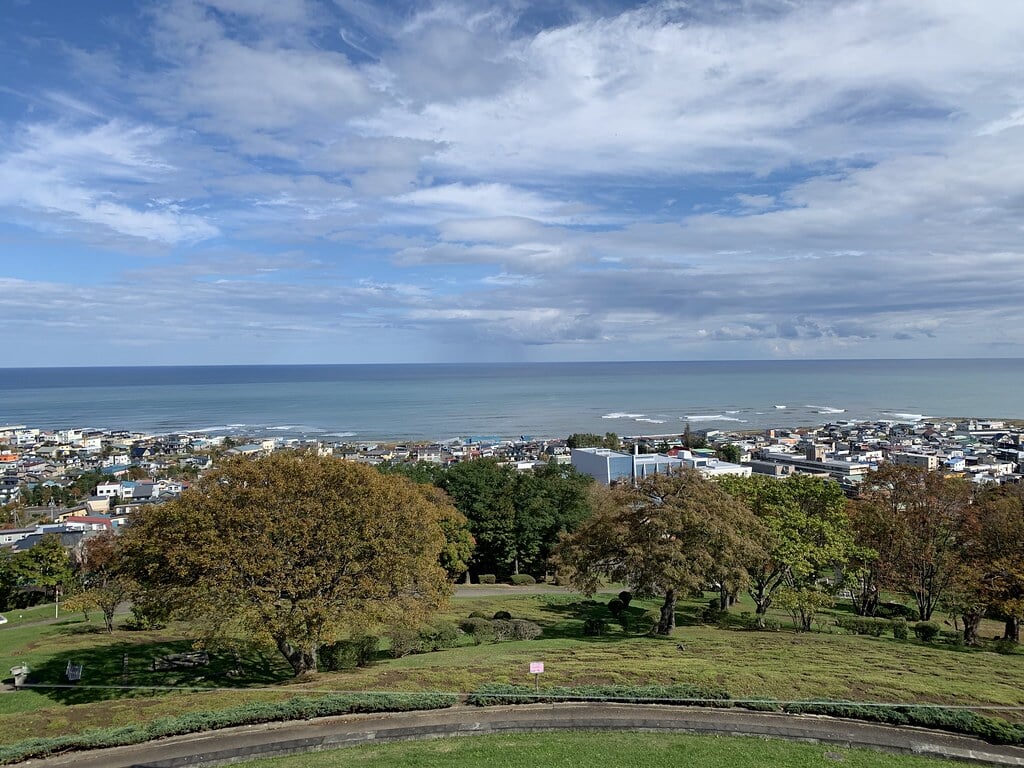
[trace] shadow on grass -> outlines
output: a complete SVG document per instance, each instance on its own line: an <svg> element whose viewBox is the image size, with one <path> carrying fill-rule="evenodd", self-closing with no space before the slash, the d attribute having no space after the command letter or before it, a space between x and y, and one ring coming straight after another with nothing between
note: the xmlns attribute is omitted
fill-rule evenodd
<svg viewBox="0 0 1024 768"><path fill-rule="evenodd" d="M290 669L272 648L253 645L240 646L236 649L210 649L208 663L200 666L177 666L166 657L195 651L193 645L188 639L140 644L123 641L114 641L107 645L59 653L32 667L28 682L36 692L62 704L77 704L163 694L162 687L239 687L274 684L293 679ZM82 665L81 678L77 683L67 681L68 664Z"/></svg>

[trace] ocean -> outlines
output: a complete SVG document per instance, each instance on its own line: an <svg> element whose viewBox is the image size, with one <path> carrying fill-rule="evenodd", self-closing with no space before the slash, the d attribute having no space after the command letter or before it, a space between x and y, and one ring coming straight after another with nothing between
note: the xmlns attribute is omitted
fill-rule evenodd
<svg viewBox="0 0 1024 768"><path fill-rule="evenodd" d="M361 441L440 440L461 437L560 437L576 432L659 435L679 434L689 421L692 429L747 430L820 424L838 420L915 420L927 417L1024 418L1024 359L952 359L948 360L883 360L452 364L54 368L0 368L0 423L51 429L71 427L122 429L159 433L180 431Z"/></svg>

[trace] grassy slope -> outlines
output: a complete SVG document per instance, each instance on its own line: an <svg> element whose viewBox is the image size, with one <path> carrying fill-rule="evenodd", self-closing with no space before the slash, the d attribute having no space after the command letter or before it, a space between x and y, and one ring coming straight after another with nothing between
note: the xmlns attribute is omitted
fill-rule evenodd
<svg viewBox="0 0 1024 768"><path fill-rule="evenodd" d="M738 737L693 736L669 734L593 733L584 735L559 733L459 738L360 747L238 764L238 768L378 768L454 768L484 766L491 768L534 768L538 766L559 766L563 768L585 768L596 765L612 765L624 768L678 768L683 765L698 768L734 768L738 766L776 766L782 768L809 768L838 762L850 768L934 768L951 763L921 757L883 754L862 750Z"/></svg>
<svg viewBox="0 0 1024 768"><path fill-rule="evenodd" d="M463 617L473 610L507 610L514 616L538 621L546 632L541 640L464 647L398 659L383 659L366 669L321 675L313 682L295 683L273 649L248 648L242 654L242 677L227 675L234 662L227 654L215 654L211 667L179 672L153 672L149 661L155 656L191 647L175 631L103 634L77 617L53 624L0 627L0 669L26 660L42 679L60 683L68 659L85 663L85 682L119 686L124 654L129 654L129 682L134 684L224 686L235 690L163 693L131 697L118 690L67 689L0 694L0 743L33 735L50 735L192 711L225 708L245 701L275 699L310 690L424 690L469 691L486 682L534 683L528 672L529 661L546 661L542 685L602 683L714 683L727 689L735 697L769 697L785 699L846 698L859 700L1004 705L1024 705L1024 667L1019 656L1001 656L991 652L833 633L752 632L687 623L701 602L684 605L679 619L684 623L670 639L624 635L617 626L606 638L581 638L580 625L589 608L581 606L577 597L559 594L517 596L456 599L449 617Z"/></svg>

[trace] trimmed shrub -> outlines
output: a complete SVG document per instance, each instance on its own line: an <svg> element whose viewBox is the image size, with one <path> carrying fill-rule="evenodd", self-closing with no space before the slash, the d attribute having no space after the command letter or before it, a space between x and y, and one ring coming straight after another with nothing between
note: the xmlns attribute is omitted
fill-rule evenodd
<svg viewBox="0 0 1024 768"><path fill-rule="evenodd" d="M607 633L608 626L606 620L599 618L589 618L583 622L583 635L588 636L602 636Z"/></svg>
<svg viewBox="0 0 1024 768"><path fill-rule="evenodd" d="M619 617L626 606L622 601L617 598L613 598L606 604L613 617Z"/></svg>
<svg viewBox="0 0 1024 768"><path fill-rule="evenodd" d="M837 626L854 634L879 637L888 629L892 626L891 622L885 619L857 616L842 616L837 618L835 622Z"/></svg>
<svg viewBox="0 0 1024 768"><path fill-rule="evenodd" d="M653 609L649 609L643 613L638 622L637 629L639 631L653 632L660 621L661 617L660 612Z"/></svg>
<svg viewBox="0 0 1024 768"><path fill-rule="evenodd" d="M542 630L540 626L533 622L520 619L511 620L511 632L514 639L519 640L531 640L537 638L542 634Z"/></svg>
<svg viewBox="0 0 1024 768"><path fill-rule="evenodd" d="M918 618L918 613L917 609L900 603L892 602L879 604L875 612L875 616L879 618L890 619L902 618L908 620L912 620Z"/></svg>
<svg viewBox="0 0 1024 768"><path fill-rule="evenodd" d="M964 638L962 632L951 630L940 630L940 636L943 641L951 645L960 647L964 645Z"/></svg>
<svg viewBox="0 0 1024 768"><path fill-rule="evenodd" d="M477 610L469 613L469 618L478 618L490 620L491 615L487 613L482 611Z"/></svg>
<svg viewBox="0 0 1024 768"><path fill-rule="evenodd" d="M481 574L479 577L479 584L496 584L496 576L493 574Z"/></svg>
<svg viewBox="0 0 1024 768"><path fill-rule="evenodd" d="M494 613L492 617L493 619L498 620L510 621L512 618L511 614L507 611L501 610Z"/></svg>
<svg viewBox="0 0 1024 768"><path fill-rule="evenodd" d="M417 653L421 650L419 633L415 630L404 628L391 628L384 634L390 641L389 655L393 658L400 658L413 653Z"/></svg>
<svg viewBox="0 0 1024 768"><path fill-rule="evenodd" d="M1020 647L1018 643L1012 640L1001 638L994 641L991 649L1000 654L1008 655L1017 653Z"/></svg>
<svg viewBox="0 0 1024 768"><path fill-rule="evenodd" d="M913 630L916 637L925 642L931 642L937 637L941 629L938 624L931 622L920 622L915 624Z"/></svg>
<svg viewBox="0 0 1024 768"><path fill-rule="evenodd" d="M518 586L536 584L536 580L531 574L515 574L510 577L511 584Z"/></svg>
<svg viewBox="0 0 1024 768"><path fill-rule="evenodd" d="M477 706L486 706L531 703L552 703L558 701L579 701L600 700L617 703L652 703L731 707L729 694L723 689L711 686L687 685L659 686L583 686L546 688L539 695L532 687L504 684L486 684L467 697L467 703Z"/></svg>
<svg viewBox="0 0 1024 768"><path fill-rule="evenodd" d="M513 638L512 621L501 619L493 619L491 623L494 633L494 637L496 641L505 641Z"/></svg>
<svg viewBox="0 0 1024 768"><path fill-rule="evenodd" d="M909 630L907 620L900 618L892 620L892 631L894 639L903 640L907 640Z"/></svg>
<svg viewBox="0 0 1024 768"><path fill-rule="evenodd" d="M491 642L495 640L495 631L490 619L476 617L460 620L459 628L473 639L474 643L478 645L487 642Z"/></svg>
<svg viewBox="0 0 1024 768"><path fill-rule="evenodd" d="M622 590L617 597L621 601L627 608L631 602L632 598L632 593L626 590Z"/></svg>
<svg viewBox="0 0 1024 768"><path fill-rule="evenodd" d="M770 631L777 632L781 630L781 623L778 619L767 617L764 620L762 629L765 631Z"/></svg>
<svg viewBox="0 0 1024 768"><path fill-rule="evenodd" d="M447 622L441 622L422 628L419 632L419 652L426 652L442 650L455 647L458 643L458 633L456 625Z"/></svg>
<svg viewBox="0 0 1024 768"><path fill-rule="evenodd" d="M335 671L365 666L374 660L379 644L379 638L368 635L360 635L347 640L341 640L331 644L322 646L318 652L320 668L325 671Z"/></svg>

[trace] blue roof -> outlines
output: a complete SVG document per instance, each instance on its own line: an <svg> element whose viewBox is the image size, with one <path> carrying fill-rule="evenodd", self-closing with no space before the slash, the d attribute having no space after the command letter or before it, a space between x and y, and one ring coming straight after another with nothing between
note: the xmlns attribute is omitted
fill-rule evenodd
<svg viewBox="0 0 1024 768"><path fill-rule="evenodd" d="M101 468L101 473L111 475L126 471L132 466L128 464L117 464Z"/></svg>

